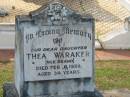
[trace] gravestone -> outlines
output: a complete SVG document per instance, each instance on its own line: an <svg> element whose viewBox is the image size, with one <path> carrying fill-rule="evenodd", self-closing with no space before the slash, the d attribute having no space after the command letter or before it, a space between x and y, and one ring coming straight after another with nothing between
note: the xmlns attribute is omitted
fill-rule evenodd
<svg viewBox="0 0 130 97"><path fill-rule="evenodd" d="M99 92L95 90L94 64L94 41L95 43L94 36L94 19L87 15L83 16L68 8L62 4L57 2L54 2L37 10L32 12L28 15L22 16L16 16L16 47L15 51L16 51L15 55L16 59L15 70L15 85L18 92L19 97L103 97Z"/></svg>

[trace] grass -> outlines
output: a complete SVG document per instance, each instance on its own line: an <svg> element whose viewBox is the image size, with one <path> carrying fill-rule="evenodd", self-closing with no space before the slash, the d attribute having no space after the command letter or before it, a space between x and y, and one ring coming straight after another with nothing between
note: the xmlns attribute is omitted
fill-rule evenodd
<svg viewBox="0 0 130 97"><path fill-rule="evenodd" d="M13 62L0 62L0 97L2 97L3 92L2 87L5 82L12 82L13 78Z"/></svg>
<svg viewBox="0 0 130 97"><path fill-rule="evenodd" d="M104 90L118 89L122 88L126 88L130 89L130 61L97 61L96 64L97 62L96 71L96 84L99 89Z"/></svg>
<svg viewBox="0 0 130 97"><path fill-rule="evenodd" d="M119 89L126 88L130 89L130 60L128 61L97 61L96 64L96 84L98 89L103 90ZM2 85L6 82L10 82L13 81L13 64L15 63L11 62L0 62L0 97L2 97L2 93L3 93L2 89Z"/></svg>

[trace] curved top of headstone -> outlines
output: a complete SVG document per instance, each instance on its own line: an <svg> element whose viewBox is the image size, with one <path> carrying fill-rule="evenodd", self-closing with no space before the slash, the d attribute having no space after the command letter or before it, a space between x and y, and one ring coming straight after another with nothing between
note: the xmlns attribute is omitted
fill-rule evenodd
<svg viewBox="0 0 130 97"><path fill-rule="evenodd" d="M43 6L40 8L34 11L30 12L29 16L31 20L33 20L35 24L51 25L61 25L70 24L70 20L71 22L71 23L75 24L83 22L86 22L86 20L91 19L93 19L92 16L88 15L81 15L75 11L67 7L61 3L57 2L51 2L50 4ZM22 19L25 20L27 19Z"/></svg>

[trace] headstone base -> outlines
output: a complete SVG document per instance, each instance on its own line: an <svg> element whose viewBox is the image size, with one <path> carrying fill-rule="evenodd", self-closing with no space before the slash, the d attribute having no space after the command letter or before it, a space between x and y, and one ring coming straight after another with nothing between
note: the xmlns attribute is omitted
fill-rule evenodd
<svg viewBox="0 0 130 97"><path fill-rule="evenodd" d="M5 83L3 86L3 97L19 97L16 89L14 84L12 83ZM71 95L68 97L103 97L103 96L99 91L95 89L95 91L93 92L89 92L77 95ZM38 96L41 97L42 97L42 96ZM45 96L43 96L43 97L44 97ZM48 95L48 97L49 97L49 96ZM63 96L62 95L62 97L63 97Z"/></svg>
<svg viewBox="0 0 130 97"><path fill-rule="evenodd" d="M16 89L14 84L12 83L5 83L3 86L3 97L19 97Z"/></svg>

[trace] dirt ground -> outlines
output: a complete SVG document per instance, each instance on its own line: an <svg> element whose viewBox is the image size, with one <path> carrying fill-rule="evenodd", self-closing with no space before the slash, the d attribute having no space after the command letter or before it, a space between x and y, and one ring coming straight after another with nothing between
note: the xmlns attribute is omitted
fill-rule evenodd
<svg viewBox="0 0 130 97"><path fill-rule="evenodd" d="M102 93L104 97L130 97L130 90L126 89L121 89L119 90L114 90L104 91L100 92Z"/></svg>

